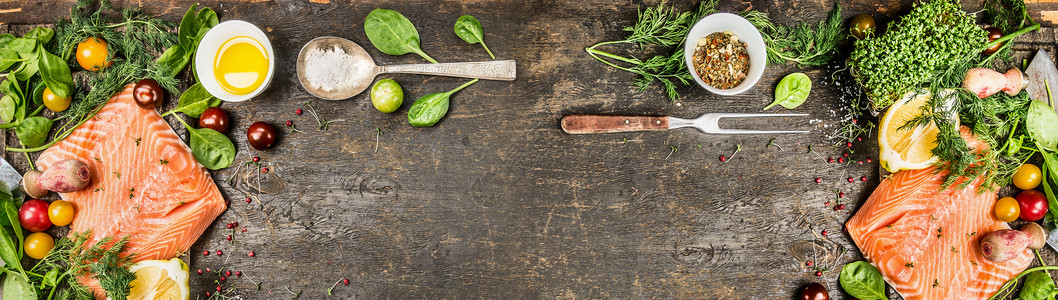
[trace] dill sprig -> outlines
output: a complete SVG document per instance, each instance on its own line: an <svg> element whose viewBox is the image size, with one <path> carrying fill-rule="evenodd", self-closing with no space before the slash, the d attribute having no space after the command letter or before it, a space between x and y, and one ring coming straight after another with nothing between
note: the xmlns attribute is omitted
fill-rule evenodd
<svg viewBox="0 0 1058 300"><path fill-rule="evenodd" d="M693 11L678 12L674 7L668 7L663 3L639 11L636 23L632 26L622 29L631 33L623 40L601 42L585 49L590 56L614 68L639 75L632 84L639 91L643 91L655 82L660 82L670 100L675 101L679 98L678 85L689 85L694 80L684 62L684 53L682 45L690 28L703 17L716 12L717 0L700 1L697 9ZM633 56L627 57L603 51L598 47L613 44L635 44L641 49L651 46L666 47L670 52L655 55L648 59L642 60Z"/></svg>
<svg viewBox="0 0 1058 300"><path fill-rule="evenodd" d="M7 151L22 152L33 152L45 149L69 135L76 128L91 118L113 95L122 91L127 84L146 78L153 78L174 97L179 93L177 86L179 81L169 75L171 70L163 64L155 64L156 55L177 42L177 35L173 32L174 24L165 20L153 18L132 7L117 11L108 0L103 0L93 9L93 0L79 0L71 10L71 18L56 21L54 41L48 44L48 52L56 53L70 65L77 67L74 51L79 43L90 37L101 37L108 42L108 61L114 63L98 72L79 72L75 79L77 90L88 92L76 93L70 107L56 120L66 120L63 125L59 126L54 138L50 143L34 148L8 148Z"/></svg>
<svg viewBox="0 0 1058 300"><path fill-rule="evenodd" d="M814 28L807 23L802 22L794 26L788 26L773 23L767 14L759 11L747 11L740 14L760 30L765 43L767 45L768 63L773 64L782 64L787 61L794 62L798 67L813 66L821 66L830 62L837 54L837 45L845 36L840 3L835 1L835 7L831 10L826 19L820 21Z"/></svg>
<svg viewBox="0 0 1058 300"><path fill-rule="evenodd" d="M111 237L107 237L95 243L89 243L90 232L75 233L69 238L65 237L58 240L52 250L28 272L32 274L46 274L50 270L57 270L57 275L46 299L67 299L90 300L95 299L92 291L80 283L81 277L87 276L97 279L110 299L125 299L128 293L129 285L135 278L135 274L129 271L132 255L124 256L122 254L128 242L128 237L117 240ZM43 286L44 277L30 276L30 283L36 286Z"/></svg>

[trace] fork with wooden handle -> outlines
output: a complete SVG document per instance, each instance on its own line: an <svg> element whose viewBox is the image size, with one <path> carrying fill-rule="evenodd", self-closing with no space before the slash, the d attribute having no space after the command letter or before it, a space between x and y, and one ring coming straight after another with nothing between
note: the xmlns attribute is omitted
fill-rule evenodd
<svg viewBox="0 0 1058 300"><path fill-rule="evenodd" d="M605 133L639 131L656 131L687 127L696 128L705 133L716 134L775 134L798 133L808 133L808 131L786 130L775 131L719 128L719 120L723 118L750 118L773 117L796 117L807 116L807 114L770 114L748 113L706 113L694 119L684 119L666 116L621 116L599 115L571 115L563 117L561 121L561 127L566 133L575 134Z"/></svg>

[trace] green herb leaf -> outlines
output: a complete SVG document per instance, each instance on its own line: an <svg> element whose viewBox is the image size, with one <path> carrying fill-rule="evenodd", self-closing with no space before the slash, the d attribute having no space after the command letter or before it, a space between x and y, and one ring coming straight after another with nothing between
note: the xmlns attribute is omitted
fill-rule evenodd
<svg viewBox="0 0 1058 300"><path fill-rule="evenodd" d="M369 13L365 21L365 32L372 44L381 52L392 55L401 55L409 53L416 53L432 63L438 62L426 54L420 47L420 37L414 25L403 15L396 11L378 8Z"/></svg>
<svg viewBox="0 0 1058 300"><path fill-rule="evenodd" d="M41 289L42 289L48 286L57 286L57 282L59 271L59 269L55 268L57 269L52 269L47 272L44 277L41 283Z"/></svg>
<svg viewBox="0 0 1058 300"><path fill-rule="evenodd" d="M37 147L44 143L53 125L53 121L45 117L36 116L23 119L15 129L16 136L23 145L27 147Z"/></svg>
<svg viewBox="0 0 1058 300"><path fill-rule="evenodd" d="M1030 136L1039 143L1042 148L1053 151L1058 151L1058 115L1050 106L1043 102L1038 100L1033 100L1030 105L1026 119L1026 128Z"/></svg>
<svg viewBox="0 0 1058 300"><path fill-rule="evenodd" d="M38 67L40 71L42 79L47 86L56 96L65 98L72 97L72 93L73 83L70 69L66 62L57 56L48 52L41 48L38 54L39 60Z"/></svg>
<svg viewBox="0 0 1058 300"><path fill-rule="evenodd" d="M418 98L409 110L408 117L409 122L412 126L419 127L427 127L432 126L447 114L449 108L450 96L456 92L478 81L478 79L474 79L448 92L436 93L429 94Z"/></svg>
<svg viewBox="0 0 1058 300"><path fill-rule="evenodd" d="M34 104L38 106L43 105L43 94L44 90L48 87L44 84L38 83L34 88L32 93L29 97Z"/></svg>
<svg viewBox="0 0 1058 300"><path fill-rule="evenodd" d="M9 48L0 48L0 71L5 71L16 63L23 61L19 56L18 52Z"/></svg>
<svg viewBox="0 0 1058 300"><path fill-rule="evenodd" d="M41 45L46 44L51 40L54 35L54 30L50 28L42 27L38 27L28 32L23 36L24 38L37 40Z"/></svg>
<svg viewBox="0 0 1058 300"><path fill-rule="evenodd" d="M196 14L198 3L194 3L190 7L183 17L179 25L178 36L179 45L187 50L194 50L197 43L191 39L196 36L201 26L197 19L197 14ZM188 51L193 53L195 51Z"/></svg>
<svg viewBox="0 0 1058 300"><path fill-rule="evenodd" d="M0 48L3 48L7 46L16 38L14 35L7 33L3 33L5 34L0 34Z"/></svg>
<svg viewBox="0 0 1058 300"><path fill-rule="evenodd" d="M809 77L804 73L794 73L784 77L779 83L775 90L775 101L762 110L766 110L776 105L780 105L788 109L793 109L798 107L806 101L810 93L812 83Z"/></svg>
<svg viewBox="0 0 1058 300"><path fill-rule="evenodd" d="M195 129L193 128L187 128L190 133L189 145L195 158L208 169L213 170L222 169L231 165L234 160L236 153L236 149L232 142L223 134L212 129L206 128Z"/></svg>
<svg viewBox="0 0 1058 300"><path fill-rule="evenodd" d="M23 256L23 249L20 245L23 240L24 242L24 237L21 226L15 226L21 224L19 223L18 210L12 200L0 203L4 211L3 212L8 222L13 225L12 227L15 239L14 244L16 247L17 258L21 259ZM20 265L17 269L21 269Z"/></svg>
<svg viewBox="0 0 1058 300"><path fill-rule="evenodd" d="M479 20L472 16L468 15L464 15L459 18L455 24L454 30L456 35L466 42L471 44L480 43L491 57L491 58L495 59L495 57L484 42L483 31L482 25L480 24Z"/></svg>
<svg viewBox="0 0 1058 300"><path fill-rule="evenodd" d="M12 122L17 106L14 100L10 94L6 94L2 97L0 97L0 120L3 120L3 122L8 123Z"/></svg>
<svg viewBox="0 0 1058 300"><path fill-rule="evenodd" d="M200 83L196 83L186 90L179 98L177 107L165 114L170 114L176 112L181 112L193 118L198 118L205 109L218 106L221 104L221 100L215 97L205 90Z"/></svg>
<svg viewBox="0 0 1058 300"><path fill-rule="evenodd" d="M26 38L15 38L11 40L7 46L11 49L21 54L32 54L36 52L38 41L34 39Z"/></svg>
<svg viewBox="0 0 1058 300"><path fill-rule="evenodd" d="M1019 294L1019 297L1024 300L1036 300L1055 299L1055 295L1058 295L1054 281L1046 271L1037 271L1027 275L1025 279L1024 284Z"/></svg>
<svg viewBox="0 0 1058 300"><path fill-rule="evenodd" d="M206 7L199 11L196 17L196 21L197 21L200 29L209 29L219 24L219 20L218 16L215 11L210 8Z"/></svg>
<svg viewBox="0 0 1058 300"><path fill-rule="evenodd" d="M20 81L26 81L38 73L39 69L39 65L38 60L39 56L35 53L31 54L20 54L20 58L24 60L24 61L20 68L15 72L9 73L11 74Z"/></svg>
<svg viewBox="0 0 1058 300"><path fill-rule="evenodd" d="M3 287L3 299L8 300L37 300L37 290L20 274L12 272L6 272Z"/></svg>
<svg viewBox="0 0 1058 300"><path fill-rule="evenodd" d="M184 50L183 47L178 44L171 47L161 54L155 64L167 66L170 72L166 76L174 77L177 75L187 66L191 59L191 55Z"/></svg>
<svg viewBox="0 0 1058 300"><path fill-rule="evenodd" d="M860 299L867 300L888 299L885 293L885 284L879 271L872 265L865 261L856 261L843 266L839 276L839 282L842 288L852 296Z"/></svg>

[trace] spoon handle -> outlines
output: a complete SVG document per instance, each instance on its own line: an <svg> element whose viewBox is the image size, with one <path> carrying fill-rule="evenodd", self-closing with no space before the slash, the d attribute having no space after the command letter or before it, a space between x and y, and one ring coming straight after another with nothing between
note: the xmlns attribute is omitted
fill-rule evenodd
<svg viewBox="0 0 1058 300"><path fill-rule="evenodd" d="M495 80L512 81L516 79L516 62L513 60L502 60L500 61L466 62L454 63L422 64L392 65L379 67L379 73L400 73L434 75L456 77L485 79L486 80Z"/></svg>

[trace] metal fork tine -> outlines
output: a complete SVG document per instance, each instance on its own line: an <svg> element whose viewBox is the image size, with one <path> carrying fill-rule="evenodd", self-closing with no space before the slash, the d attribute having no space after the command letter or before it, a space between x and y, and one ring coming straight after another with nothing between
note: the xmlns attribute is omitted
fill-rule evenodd
<svg viewBox="0 0 1058 300"><path fill-rule="evenodd" d="M723 118L749 118L772 117L793 117L808 116L808 114L774 114L752 113L707 113L695 119L695 127L706 133L717 134L774 134L797 133L807 133L810 131L771 131L757 130L735 129L724 129L719 127L719 120Z"/></svg>

